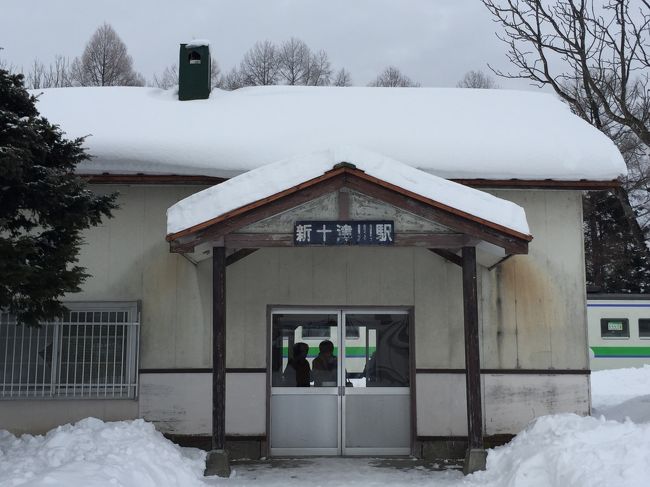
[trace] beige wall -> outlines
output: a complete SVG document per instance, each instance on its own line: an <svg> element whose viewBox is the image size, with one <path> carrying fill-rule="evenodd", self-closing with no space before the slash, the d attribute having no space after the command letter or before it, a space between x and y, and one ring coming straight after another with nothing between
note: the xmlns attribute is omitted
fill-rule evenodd
<svg viewBox="0 0 650 487"><path fill-rule="evenodd" d="M227 368L266 368L267 305L375 305L414 306L417 369L464 368L461 269L425 249L403 248L279 248L260 250L227 268ZM481 362L484 369L588 369L580 192L565 191L496 191L492 192L524 206L534 238L529 255L512 257L492 270L480 269ZM101 227L88 230L80 261L92 276L85 284L83 292L69 297L75 300L142 300L141 368L206 368L211 366L211 260L195 265L178 254L170 254L165 237L165 210L175 202L201 188L193 187L120 186L102 188L120 191L121 210ZM579 400L564 394L561 409L583 413L588 412L588 380L575 379ZM435 434L437 427L431 423L430 411L423 404L417 414L425 434ZM109 403L79 407L90 415L113 417L105 409ZM418 377L422 398L438 394L425 385L437 380ZM147 386L141 390L140 414L147 417L147 400ZM125 402L111 411L131 418L134 413ZM464 425L462 409L455 416L437 422ZM64 408L67 401L50 401L52 411ZM160 386L153 383L149 389L159 396ZM511 381L516 396L520 380ZM236 423L247 424L246 418L237 416ZM192 425L192 429L204 429L208 424ZM544 380L546 390L557 390ZM504 416L502 408L493 414ZM452 402L461 400L455 393ZM495 431L511 428L498 426ZM228 431L236 434L234 425Z"/></svg>
<svg viewBox="0 0 650 487"><path fill-rule="evenodd" d="M227 367L265 367L267 305L406 305L415 307L417 368L462 368L464 363L460 268L424 249L389 248L262 249L227 268ZM487 368L573 368L588 369L580 192L568 191L501 191L491 192L524 206L533 236L529 255L512 257L492 270L480 270L482 367ZM210 367L211 264L209 259L196 265L176 254L170 254L165 237L165 211L171 204L194 191L196 187L119 186L121 210L101 227L90 231L80 259L92 276L75 300L142 300L141 368Z"/></svg>
<svg viewBox="0 0 650 487"><path fill-rule="evenodd" d="M25 433L34 434L43 434L56 427L65 424L75 422L88 417L93 417L108 421L114 421L138 418L138 400L102 400L86 399L82 400L60 399L51 400L47 399L35 399L33 400L10 400L0 401L0 430L5 429L16 435Z"/></svg>
<svg viewBox="0 0 650 487"><path fill-rule="evenodd" d="M203 188L171 186L144 186L103 186L104 191L120 191L119 202L121 209L115 212L115 218L106 221L101 225L86 232L87 245L82 248L80 264L86 267L91 276L84 285L82 293L71 295L70 300L142 300L141 348L140 368L153 368L211 367L210 347L211 287L211 268L209 260L196 266L180 255L170 253L166 238L166 209L177 201Z"/></svg>
<svg viewBox="0 0 650 487"><path fill-rule="evenodd" d="M529 244L529 255L513 257L491 271L483 270L481 274L482 300L482 364L484 368L522 368L589 369L588 359L581 193L570 191L493 191L496 195L517 203L525 208L529 224L534 240Z"/></svg>

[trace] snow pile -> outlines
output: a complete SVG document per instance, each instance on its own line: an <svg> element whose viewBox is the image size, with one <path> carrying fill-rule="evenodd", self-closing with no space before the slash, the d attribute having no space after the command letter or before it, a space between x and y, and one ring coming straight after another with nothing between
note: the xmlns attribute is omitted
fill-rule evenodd
<svg viewBox="0 0 650 487"><path fill-rule="evenodd" d="M595 417L602 415L609 419L622 421L628 418L635 422L650 422L650 365L645 365L641 368L627 368L597 371L592 373L591 377L592 391L592 413Z"/></svg>
<svg viewBox="0 0 650 487"><path fill-rule="evenodd" d="M590 417L582 417L572 414L562 414L538 418L507 445L489 451L486 471L473 474L470 479L472 484L485 486L504 487L608 487L614 486L637 487L647 486L650 473L650 424L637 425L629 421L623 423Z"/></svg>
<svg viewBox="0 0 650 487"><path fill-rule="evenodd" d="M622 157L612 142L599 131L571 113L569 109L552 95L527 91L454 89L450 88L401 88L268 86L243 88L231 92L215 89L207 100L180 101L173 90L131 87L95 87L34 90L33 94L40 94L37 108L49 120L60 125L70 138L89 135L85 142L94 159L78 166L79 173L172 174L230 177L269 163L303 154L351 145L385 155L444 178L595 180L611 180L627 172Z"/></svg>
<svg viewBox="0 0 650 487"><path fill-rule="evenodd" d="M368 175L496 224L527 235L529 230L524 209L520 206L478 190L437 177L381 155L351 147L345 147L335 150L323 151L284 160L255 169L183 199L167 210L167 233L172 234L217 217L233 210L275 194L322 175L336 164L342 162L349 162Z"/></svg>
<svg viewBox="0 0 650 487"><path fill-rule="evenodd" d="M66 425L52 430L44 436L27 435L17 438L5 431L0 431L0 486L16 486L20 485L39 486L51 485L74 487L104 487L110 485L126 487L155 487L178 486L188 487L204 485L202 479L205 454L197 453L193 459L183 456L181 449L163 437L152 425L141 420L105 423L97 419L89 418L72 425Z"/></svg>
<svg viewBox="0 0 650 487"><path fill-rule="evenodd" d="M302 487L312 485L371 487L389 485L399 487L417 485L425 487L609 487L613 486L646 487L650 476L650 422L614 421L603 418L583 417L572 414L561 414L538 418L508 444L489 451L486 470L464 478L459 471L433 471L416 460L410 467L404 459L397 468L381 464L380 460L341 458L288 460L273 464L258 463L237 465L230 479L202 478L206 454L194 449L181 449L164 438L152 425L141 420L107 423L91 418L55 429L44 436L23 435L20 439L0 430L0 486L36 486L97 487L111 485L127 487L187 487L211 485L281 487ZM592 375L594 404L614 408L622 400L624 405L632 397L648 396L650 365L639 369L623 369L597 372Z"/></svg>

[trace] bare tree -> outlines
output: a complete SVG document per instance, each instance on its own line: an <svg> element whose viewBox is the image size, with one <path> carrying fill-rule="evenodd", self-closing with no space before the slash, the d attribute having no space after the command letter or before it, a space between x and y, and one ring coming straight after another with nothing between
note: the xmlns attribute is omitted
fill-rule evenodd
<svg viewBox="0 0 650 487"><path fill-rule="evenodd" d="M178 64L173 64L164 68L164 69L160 75L154 73L152 82L153 86L158 88L165 89L169 89L177 85L178 85Z"/></svg>
<svg viewBox="0 0 650 487"><path fill-rule="evenodd" d="M275 45L268 40L263 42L257 42L245 55L240 65L239 72L244 85L248 86L267 85L277 84L279 69L278 56Z"/></svg>
<svg viewBox="0 0 650 487"><path fill-rule="evenodd" d="M590 0L557 0L542 2L538 0L481 0L505 30L497 36L508 45L508 59L516 68L515 72L493 71L501 77L529 79L538 86L549 86L585 120L594 119L596 126L600 125L601 113L620 125L628 126L646 146L650 146L648 77L650 65L649 27L650 23L650 0L637 0L633 9L630 0L607 0L603 3ZM578 85L585 100L576 99L574 90Z"/></svg>
<svg viewBox="0 0 650 487"><path fill-rule="evenodd" d="M313 86L328 86L331 82L332 70L328 55L325 50L320 50L317 52L310 56L306 82L305 84Z"/></svg>
<svg viewBox="0 0 650 487"><path fill-rule="evenodd" d="M497 36L508 46L507 57L516 68L514 72L493 71L501 77L528 79L538 86L550 86L560 98L570 106L573 112L605 133L615 142L623 154L630 169L628 177L623 186L615 191L635 240L642 245L646 260L650 260L650 253L645 242L645 236L630 201L640 205L647 201L648 175L648 149L650 142L649 50L650 4L649 0L635 0L633 8L630 0L606 0L600 3L589 0L481 0L505 31ZM587 227L593 227L598 215L586 211ZM643 213L648 214L648 208L636 206Z"/></svg>
<svg viewBox="0 0 650 487"><path fill-rule="evenodd" d="M68 87L72 86L72 80L70 74L70 63L68 58L60 55L56 55L53 63L49 65L45 78L45 82L48 87Z"/></svg>
<svg viewBox="0 0 650 487"><path fill-rule="evenodd" d="M238 69L234 66L229 72L222 76L220 83L220 86L222 89L231 91L246 86L243 79L241 74Z"/></svg>
<svg viewBox="0 0 650 487"><path fill-rule="evenodd" d="M43 86L46 69L45 65L36 58L32 63L29 70L25 75L25 87L32 89L37 89L46 88Z"/></svg>
<svg viewBox="0 0 650 487"><path fill-rule="evenodd" d="M352 82L350 73L344 68L342 68L335 74L332 85L342 87L347 87L352 86Z"/></svg>
<svg viewBox="0 0 650 487"><path fill-rule="evenodd" d="M10 63L5 59L0 58L0 69L4 70L10 73L18 72L19 71L15 65L11 63ZM4 48L0 46L0 51L4 50Z"/></svg>
<svg viewBox="0 0 650 487"><path fill-rule="evenodd" d="M498 86L492 77L479 70L476 71L472 70L465 74L462 80L457 83L458 88L492 89L496 89L500 87Z"/></svg>
<svg viewBox="0 0 650 487"><path fill-rule="evenodd" d="M70 64L67 57L56 55L54 62L47 66L37 59L34 60L29 70L26 74L26 87L33 89L64 87L68 87L72 86L72 80L70 76Z"/></svg>
<svg viewBox="0 0 650 487"><path fill-rule="evenodd" d="M71 66L71 74L75 84L82 86L141 86L145 85L143 76L134 71L132 57L128 54L126 46L112 27L105 23L95 31L87 44L81 57L74 60Z"/></svg>
<svg viewBox="0 0 650 487"><path fill-rule="evenodd" d="M210 74L211 88L221 88L222 77L221 73L221 69L219 64L217 60L213 57L211 57Z"/></svg>
<svg viewBox="0 0 650 487"><path fill-rule="evenodd" d="M378 87L420 87L419 83L414 82L407 76L401 73L401 72L397 67L389 66L382 71L373 82L370 83L369 86Z"/></svg>
<svg viewBox="0 0 650 487"><path fill-rule="evenodd" d="M289 85L303 85L308 83L308 78L312 56L311 51L305 42L296 38L292 38L282 43L278 50L278 73L283 82Z"/></svg>

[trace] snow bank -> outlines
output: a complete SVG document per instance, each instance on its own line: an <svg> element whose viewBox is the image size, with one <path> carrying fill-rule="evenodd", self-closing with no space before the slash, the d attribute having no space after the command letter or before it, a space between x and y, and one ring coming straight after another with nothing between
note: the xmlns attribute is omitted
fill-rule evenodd
<svg viewBox="0 0 650 487"><path fill-rule="evenodd" d="M482 485L498 487L576 487L647 486L650 475L650 364L640 368L629 368L598 371L591 374L593 417L581 417L571 414L554 415L542 417L533 422L507 445L489 451L487 469L468 478L471 485Z"/></svg>
<svg viewBox="0 0 650 487"><path fill-rule="evenodd" d="M188 487L204 485L202 478L205 454L197 451L194 459L184 456L180 448L164 438L152 425L141 420L106 423L94 418L89 418L72 425L68 424L50 431L44 436L25 435L17 438L5 431L0 431L0 486L11 486L26 485L33 486L104 487L110 485L126 487L155 487L178 486Z"/></svg>
<svg viewBox="0 0 650 487"><path fill-rule="evenodd" d="M81 173L119 173L184 174L230 177L266 164L298 155L350 145L385 155L444 178L611 180L626 172L622 157L611 141L599 131L572 114L566 106L549 94L522 91L437 88L300 87L273 86L247 88L231 91L214 90L208 100L178 101L176 92L151 88L123 87L67 88L39 90L38 110L72 137L91 135L85 142L94 159L78 167Z"/></svg>
<svg viewBox="0 0 650 487"><path fill-rule="evenodd" d="M167 210L167 233L172 234L219 216L230 211L275 194L322 175L336 164L342 162L352 163L360 170L371 176L457 209L524 234L530 233L524 209L513 203L472 188L443 179L384 156L352 147L343 147L335 150L323 151L284 160L255 169L183 199Z"/></svg>
<svg viewBox="0 0 650 487"><path fill-rule="evenodd" d="M647 487L650 473L650 424L637 425L629 421L624 423L569 414L542 417L533 422L507 445L489 451L486 471L475 474L468 479L471 485L502 487L605 487L619 486L632 487Z"/></svg>
<svg viewBox="0 0 650 487"><path fill-rule="evenodd" d="M44 436L23 435L20 439L0 430L0 486L36 486L95 487L111 485L127 487L187 487L211 485L281 487L302 487L309 485L372 487L386 485L398 486L495 487L645 487L650 477L650 422L614 421L603 418L581 417L571 413L538 418L508 444L489 451L486 471L463 478L458 471L431 471L414 462L414 467L387 468L370 459L353 459L347 458L294 460L281 467L265 464L237 465L231 479L202 478L206 453L195 450L181 449L165 439L152 425L141 420L107 423L91 418L55 429ZM642 368L601 371L592 374L594 404L614 406L618 400L627 401L629 396L648 396L650 365Z"/></svg>
<svg viewBox="0 0 650 487"><path fill-rule="evenodd" d="M592 413L595 417L602 415L609 419L622 421L628 418L635 422L650 422L650 365L645 365L641 368L626 368L597 371L591 373L592 397Z"/></svg>

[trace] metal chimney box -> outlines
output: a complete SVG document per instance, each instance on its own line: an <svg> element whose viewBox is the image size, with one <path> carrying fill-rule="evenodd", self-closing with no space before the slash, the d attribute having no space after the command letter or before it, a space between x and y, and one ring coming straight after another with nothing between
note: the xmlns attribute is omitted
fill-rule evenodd
<svg viewBox="0 0 650 487"><path fill-rule="evenodd" d="M211 89L211 58L209 50L209 45L206 43L184 43L180 45L179 66L179 100L208 99Z"/></svg>

